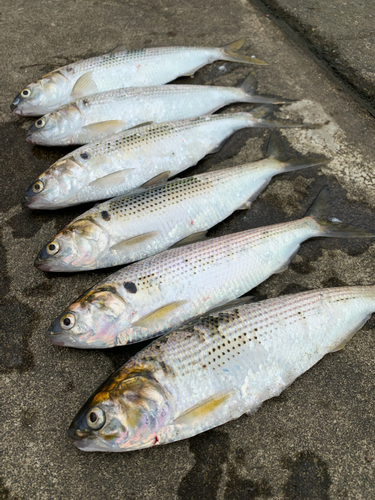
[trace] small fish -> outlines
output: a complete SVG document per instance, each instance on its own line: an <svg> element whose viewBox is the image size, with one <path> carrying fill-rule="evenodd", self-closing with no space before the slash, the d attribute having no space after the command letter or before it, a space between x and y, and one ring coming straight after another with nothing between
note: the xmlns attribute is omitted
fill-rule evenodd
<svg viewBox="0 0 375 500"><path fill-rule="evenodd" d="M178 179L158 187L142 190L139 194L119 197L97 205L77 218L60 232L39 253L35 264L40 270L66 272L88 270L125 264L142 259L163 251L178 243L183 244L191 243L204 237L206 231L230 215L236 210L249 208L251 202L276 174L328 163L326 158L305 158L281 162L274 155L265 160L228 169L210 172L183 179ZM274 150L277 136L273 135L268 148Z"/></svg>
<svg viewBox="0 0 375 500"><path fill-rule="evenodd" d="M160 338L138 353L112 375L90 398L77 414L69 428L68 435L80 450L115 452L136 450L185 439L257 410L265 400L277 396L299 376L316 364L325 354L340 350L364 324L375 310L375 286L360 286L317 290L267 300L239 307L203 318L193 325Z"/></svg>
<svg viewBox="0 0 375 500"><path fill-rule="evenodd" d="M286 268L304 240L314 237L375 237L363 230L327 220L328 198L329 192L327 188L322 191L305 217L295 221L244 231L169 250L124 268L103 280L72 304L52 323L46 335L53 344L81 348L106 348L138 342L157 336L177 328L192 319L218 308L222 308L259 284L275 272L280 272ZM52 253L56 250L53 243L46 249ZM91 249L88 245L86 252L90 256Z"/></svg>
<svg viewBox="0 0 375 500"><path fill-rule="evenodd" d="M12 109L15 114L26 116L37 116L51 112L76 99L98 93L126 87L144 87L156 85L162 85L175 79L180 76L192 76L199 68L218 60L232 61L245 64L267 65L268 64L253 57L235 54L243 45L246 39L242 39L220 48L182 47L172 47L152 48L130 51L125 50L119 47L104 55L77 62L57 69L45 75L38 81L29 85L19 93L13 102Z"/></svg>
<svg viewBox="0 0 375 500"><path fill-rule="evenodd" d="M266 118L261 116L262 110L258 109L253 113L244 112L229 114L222 114L178 121L144 126L117 134L99 142L86 145L70 153L55 163L30 186L25 195L24 204L31 209L47 209L52 210L85 202L106 199L125 194L145 185L151 186L176 175L194 165L206 155L217 151L230 135L245 127L282 127L288 125L284 122Z"/></svg>
<svg viewBox="0 0 375 500"><path fill-rule="evenodd" d="M202 85L168 85L149 87L119 89L102 93L79 99L52 112L38 119L28 130L26 141L41 145L57 145L84 144L102 139L125 130L147 124L165 122L197 117L210 114L222 107L232 103L246 102L251 103L280 104L291 101L283 98L253 95L253 86L254 76L250 74L240 87L225 87Z"/></svg>

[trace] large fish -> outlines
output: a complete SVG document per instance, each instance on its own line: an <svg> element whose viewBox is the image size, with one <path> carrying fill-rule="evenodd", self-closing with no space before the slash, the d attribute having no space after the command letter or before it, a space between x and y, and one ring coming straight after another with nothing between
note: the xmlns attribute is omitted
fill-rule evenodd
<svg viewBox="0 0 375 500"><path fill-rule="evenodd" d="M185 439L239 417L243 414L255 412L265 400L277 396L299 376L309 369L327 353L340 350L375 311L375 286L363 286L315 290L308 292L266 300L255 304L245 305L201 319L194 325L169 334L155 341L132 358L103 384L80 410L74 419L68 432L78 448L85 451L119 452L140 449Z"/></svg>
<svg viewBox="0 0 375 500"><path fill-rule="evenodd" d="M202 85L170 85L136 88L119 89L102 93L79 99L52 112L40 118L30 127L26 139L29 142L42 145L57 145L84 144L99 140L127 129L151 123L157 123L197 117L210 114L222 107L232 103L246 102L252 103L280 104L291 101L287 99L254 95L254 77L251 73L240 87L226 87Z"/></svg>
<svg viewBox="0 0 375 500"><path fill-rule="evenodd" d="M164 84L173 80L180 76L190 76L203 66L218 60L232 61L247 64L265 65L266 63L255 58L234 53L243 46L245 39L242 39L220 48L186 47L172 47L152 48L130 51L118 48L105 55L84 60L59 68L45 75L38 81L29 85L19 93L13 102L12 108L14 113L25 116L36 116L48 113L78 98L119 88L132 87L141 87Z"/></svg>
<svg viewBox="0 0 375 500"><path fill-rule="evenodd" d="M285 122L262 118L258 108L254 113L243 112L231 114L222 114L145 126L133 130L122 132L96 143L85 145L62 158L45 171L27 190L24 201L25 205L33 209L56 209L90 201L107 199L127 193L145 184L150 186L175 175L195 164L207 154L217 151L228 137L235 132L246 127L285 127Z"/></svg>
<svg viewBox="0 0 375 500"><path fill-rule="evenodd" d="M268 159L228 169L210 172L183 179L178 179L158 187L144 190L134 196L123 196L97 205L77 218L60 232L39 253L35 263L40 270L66 272L96 269L130 263L150 256L163 251L178 243L185 244L199 240L204 232L230 215L236 210L249 208L251 202L276 174L327 163L325 158L304 158L282 162L274 157L276 140L274 135L269 145L270 155Z"/></svg>
<svg viewBox="0 0 375 500"><path fill-rule="evenodd" d="M274 273L285 269L303 241L312 237L322 236L331 237L371 237L375 236L360 229L346 226L338 222L326 221L328 189L324 189L305 217L295 221L245 231L169 250L129 266L113 274L95 286L67 308L51 325L47 336L54 344L82 348L105 348L142 341L178 328L186 321L225 305L249 291Z"/></svg>

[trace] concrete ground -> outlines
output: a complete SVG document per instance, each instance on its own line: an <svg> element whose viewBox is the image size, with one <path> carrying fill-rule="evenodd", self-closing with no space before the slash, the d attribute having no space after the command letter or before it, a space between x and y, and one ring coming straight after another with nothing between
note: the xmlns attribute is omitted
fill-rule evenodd
<svg viewBox="0 0 375 500"><path fill-rule="evenodd" d="M108 375L142 346L93 352L54 347L44 340L44 331L64 307L89 287L108 274L108 270L79 274L45 274L32 267L36 252L67 222L88 207L81 207L53 212L30 212L19 205L24 192L35 177L66 152L61 148L33 147L25 142L25 132L32 120L17 118L9 112L10 102L24 86L54 68L79 59L101 54L116 46L126 44L130 49L148 46L177 45L222 45L245 35L247 42L243 52L268 61L270 66L257 69L260 93L281 95L298 101L276 113L285 118L301 118L322 128L288 130L282 134L290 154L323 154L333 159L326 167L276 177L248 211L237 213L211 231L212 236L301 217L323 185L329 185L332 193L331 217L375 231L375 162L373 149L375 126L373 117L305 49L298 36L293 39L277 26L267 12L244 0L84 1L43 1L2 0L0 8L0 53L3 76L0 80L1 212L2 261L0 362L2 395L1 418L0 499L208 499L230 500L260 498L285 499L370 499L375 497L374 391L375 361L375 323L371 319L342 351L327 356L288 388L280 397L267 401L258 412L191 439L143 451L120 454L83 453L76 449L65 433L78 408ZM375 273L375 244L371 241L317 239L305 242L287 270L270 278L251 293L260 299L325 286L373 284ZM219 153L204 160L188 173L232 166L263 157L269 132L249 130L234 135ZM250 71L245 66L225 63L226 74L218 69L222 63L201 69L191 83L237 84ZM324 15L319 22L328 29L328 19ZM239 104L230 109L247 109ZM355 24L348 24L355 36Z"/></svg>

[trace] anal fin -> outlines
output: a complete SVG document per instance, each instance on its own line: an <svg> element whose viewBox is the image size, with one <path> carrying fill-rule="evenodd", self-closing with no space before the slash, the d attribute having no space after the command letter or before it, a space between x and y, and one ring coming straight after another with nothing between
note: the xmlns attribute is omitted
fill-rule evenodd
<svg viewBox="0 0 375 500"><path fill-rule="evenodd" d="M180 425L190 425L206 418L211 413L228 399L232 393L232 391L214 395L200 403L195 405L182 413L173 421L173 424Z"/></svg>
<svg viewBox="0 0 375 500"><path fill-rule="evenodd" d="M132 324L132 326L147 328L153 328L157 326L161 320L165 320L168 316L173 311L187 302L186 300L181 300L179 301L172 302L161 307L142 317Z"/></svg>

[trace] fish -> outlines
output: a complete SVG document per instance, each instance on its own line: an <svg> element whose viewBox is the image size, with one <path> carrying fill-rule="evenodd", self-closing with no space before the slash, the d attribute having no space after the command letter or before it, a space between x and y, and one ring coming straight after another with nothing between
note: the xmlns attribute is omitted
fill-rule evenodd
<svg viewBox="0 0 375 500"><path fill-rule="evenodd" d="M27 133L26 140L31 143L41 145L65 145L84 144L100 140L128 129L148 124L165 122L197 117L210 114L222 107L232 103L252 103L275 104L291 103L290 99L253 95L253 76L252 72L240 87L226 87L202 85L166 85L140 88L134 87L104 92L76 100L36 120Z"/></svg>
<svg viewBox="0 0 375 500"><path fill-rule="evenodd" d="M116 134L101 141L83 146L65 156L52 165L31 184L25 194L23 204L31 209L45 209L52 210L87 202L107 199L129 193L145 185L155 185L178 174L197 163L206 155L218 151L226 140L235 132L246 127L282 127L288 125L283 121L265 118L267 112L258 108L251 113L243 112L227 114L221 114L158 124L148 125Z"/></svg>
<svg viewBox="0 0 375 500"><path fill-rule="evenodd" d="M340 350L367 321L375 310L375 286L353 286L339 288L321 289L274 298L240 306L202 318L193 324L155 340L111 375L87 401L74 418L67 433L81 451L123 452L142 449L186 439L240 417L244 414L252 414L268 399L277 396L298 377L308 370L327 354Z"/></svg>
<svg viewBox="0 0 375 500"><path fill-rule="evenodd" d="M51 112L79 98L106 91L129 87L143 87L166 84L180 76L192 76L199 68L218 60L230 61L245 64L266 65L268 64L252 56L242 55L235 53L244 45L245 39L241 39L219 48L191 47L173 47L151 48L129 51L119 47L104 55L76 62L59 68L45 75L35 83L31 83L16 96L11 107L15 114L25 116L38 116Z"/></svg>
<svg viewBox="0 0 375 500"><path fill-rule="evenodd" d="M275 273L284 271L304 240L314 237L375 237L372 233L327 218L329 189L323 188L316 200L303 218L296 220L218 237L171 249L128 266L107 277L81 296L53 321L45 337L56 345L80 348L106 348L134 343L156 337L180 327L185 323L216 309L230 306L231 301L236 300Z"/></svg>
<svg viewBox="0 0 375 500"><path fill-rule="evenodd" d="M272 135L268 148L271 152L267 159L227 169L214 171L172 181L160 186L142 190L137 194L129 196L121 196L106 202L98 204L78 217L55 236L52 241L43 247L36 258L35 266L44 271L63 272L82 271L121 265L143 259L166 250L174 245L192 243L204 237L207 230L214 226L237 210L249 208L252 202L276 174L325 164L329 161L325 158L301 158L283 162L274 157L283 153L276 146L278 136ZM54 251L50 251L52 245Z"/></svg>

